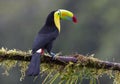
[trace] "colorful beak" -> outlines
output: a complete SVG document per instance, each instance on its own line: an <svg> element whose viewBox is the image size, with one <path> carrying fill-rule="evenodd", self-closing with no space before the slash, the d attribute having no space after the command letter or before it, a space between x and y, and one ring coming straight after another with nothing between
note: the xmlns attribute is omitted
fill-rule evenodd
<svg viewBox="0 0 120 84"><path fill-rule="evenodd" d="M60 9L55 13L58 13L59 17L64 20L69 20L75 22L73 23L77 23L77 20L73 13L70 11L62 9Z"/></svg>

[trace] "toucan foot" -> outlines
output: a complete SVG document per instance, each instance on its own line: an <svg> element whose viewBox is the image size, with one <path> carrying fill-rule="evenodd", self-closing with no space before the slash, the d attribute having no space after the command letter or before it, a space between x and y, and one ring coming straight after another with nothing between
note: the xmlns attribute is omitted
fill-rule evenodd
<svg viewBox="0 0 120 84"><path fill-rule="evenodd" d="M56 60L55 59L56 54L52 52L50 52L50 56L52 57L52 60Z"/></svg>

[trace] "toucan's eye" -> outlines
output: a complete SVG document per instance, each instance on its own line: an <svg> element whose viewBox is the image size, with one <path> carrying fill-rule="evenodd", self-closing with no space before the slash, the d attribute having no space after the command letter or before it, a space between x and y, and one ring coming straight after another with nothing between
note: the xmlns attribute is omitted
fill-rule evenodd
<svg viewBox="0 0 120 84"><path fill-rule="evenodd" d="M60 13L57 14L60 15Z"/></svg>

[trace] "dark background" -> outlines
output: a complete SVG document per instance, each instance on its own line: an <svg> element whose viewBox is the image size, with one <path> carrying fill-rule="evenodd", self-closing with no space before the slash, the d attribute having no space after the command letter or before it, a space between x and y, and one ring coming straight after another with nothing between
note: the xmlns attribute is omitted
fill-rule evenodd
<svg viewBox="0 0 120 84"><path fill-rule="evenodd" d="M57 40L55 41L53 51L57 53L58 52L62 52L63 54L67 54L80 53L85 55L90 54L95 54L95 57L104 60L106 60L118 62L120 61L120 13L120 1L118 0L0 0L0 47L6 47L9 49L17 49L25 51L31 49L34 37L43 25L45 21L47 16L51 11L59 9L66 9L72 11L76 16L78 20L77 24L67 21L61 21L61 33ZM26 78L21 82L19 81L20 75L19 69L18 67L11 69L9 77L1 75L4 71L1 67L0 70L0 84L28 84L33 84L32 79L33 78ZM100 79L100 83L103 84L103 83L112 84L112 79L108 79L110 78L106 76L101 78ZM38 84L41 80L37 79L36 82ZM83 84L88 84L88 82L87 82Z"/></svg>

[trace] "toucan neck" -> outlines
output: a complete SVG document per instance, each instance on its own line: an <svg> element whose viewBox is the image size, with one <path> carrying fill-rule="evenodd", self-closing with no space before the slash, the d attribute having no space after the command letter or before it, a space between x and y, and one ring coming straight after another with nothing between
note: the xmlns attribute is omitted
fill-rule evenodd
<svg viewBox="0 0 120 84"><path fill-rule="evenodd" d="M46 21L45 25L48 26L55 26L54 19L54 11L50 13L47 18Z"/></svg>
<svg viewBox="0 0 120 84"><path fill-rule="evenodd" d="M45 26L56 27L59 32L60 32L60 16L59 18L58 14L54 13L56 12L54 11L52 12L51 12L48 16L46 20Z"/></svg>

